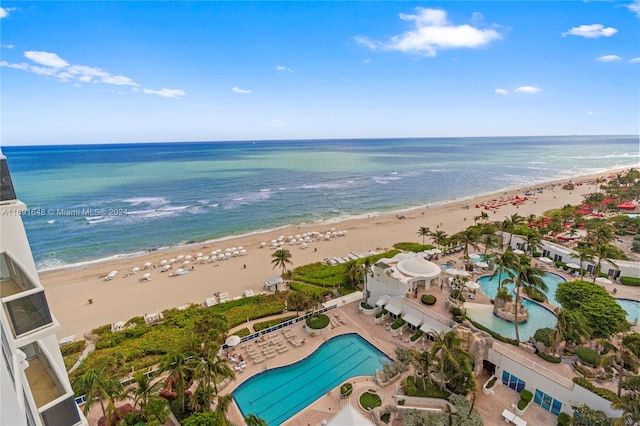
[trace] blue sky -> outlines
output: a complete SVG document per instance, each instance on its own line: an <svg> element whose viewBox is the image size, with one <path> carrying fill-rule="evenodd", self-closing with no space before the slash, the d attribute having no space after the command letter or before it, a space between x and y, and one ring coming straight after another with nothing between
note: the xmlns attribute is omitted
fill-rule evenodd
<svg viewBox="0 0 640 426"><path fill-rule="evenodd" d="M0 10L1 144L6 145L171 141L410 137L599 134L639 134L640 53L640 1L341 2L2 2Z"/></svg>

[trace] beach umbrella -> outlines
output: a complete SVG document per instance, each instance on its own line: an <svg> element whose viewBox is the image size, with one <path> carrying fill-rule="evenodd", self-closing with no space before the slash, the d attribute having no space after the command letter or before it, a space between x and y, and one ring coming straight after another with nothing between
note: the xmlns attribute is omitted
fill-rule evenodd
<svg viewBox="0 0 640 426"><path fill-rule="evenodd" d="M168 260L164 259L160 261L160 265L166 265L168 262Z"/></svg>
<svg viewBox="0 0 640 426"><path fill-rule="evenodd" d="M169 263L176 263L177 261L177 259L175 258L173 258L169 260Z"/></svg>
<svg viewBox="0 0 640 426"><path fill-rule="evenodd" d="M470 289L476 290L480 288L480 284L479 283L470 281L465 283L465 287L469 288Z"/></svg>
<svg viewBox="0 0 640 426"><path fill-rule="evenodd" d="M185 266L189 264L191 262L187 260L186 260L182 262L182 266Z"/></svg>
<svg viewBox="0 0 640 426"><path fill-rule="evenodd" d="M147 263L143 263L145 264L143 265L145 269L151 267L152 265L152 263L150 262L145 262Z"/></svg>
<svg viewBox="0 0 640 426"><path fill-rule="evenodd" d="M202 257L203 255L203 253L199 252L196 254L196 257Z"/></svg>
<svg viewBox="0 0 640 426"><path fill-rule="evenodd" d="M231 335L225 340L225 344L230 347L232 347L236 346L241 342L241 338L237 335Z"/></svg>
<svg viewBox="0 0 640 426"><path fill-rule="evenodd" d="M460 271L454 268L451 268L443 270L449 275L459 275L459 272L462 272Z"/></svg>
<svg viewBox="0 0 640 426"><path fill-rule="evenodd" d="M465 277L469 277L472 275L468 272L463 270L458 270L456 274L454 275Z"/></svg>
<svg viewBox="0 0 640 426"><path fill-rule="evenodd" d="M175 273L178 274L180 274L184 272L184 269L180 268L178 269L177 269Z"/></svg>
<svg viewBox="0 0 640 426"><path fill-rule="evenodd" d="M183 255L179 255L175 258L178 260L180 260L184 259L185 256Z"/></svg>
<svg viewBox="0 0 640 426"><path fill-rule="evenodd" d="M141 269L138 267L133 267L131 270L131 272L135 274L135 273L139 271Z"/></svg>
<svg viewBox="0 0 640 426"><path fill-rule="evenodd" d="M594 280L597 282L601 284L612 284L612 281L607 278L603 277L598 277Z"/></svg>
<svg viewBox="0 0 640 426"><path fill-rule="evenodd" d="M489 265L485 262L477 262L476 265L481 268L488 268Z"/></svg>
<svg viewBox="0 0 640 426"><path fill-rule="evenodd" d="M567 263L566 266L567 267L571 269L580 269L580 265L579 265L575 263Z"/></svg>

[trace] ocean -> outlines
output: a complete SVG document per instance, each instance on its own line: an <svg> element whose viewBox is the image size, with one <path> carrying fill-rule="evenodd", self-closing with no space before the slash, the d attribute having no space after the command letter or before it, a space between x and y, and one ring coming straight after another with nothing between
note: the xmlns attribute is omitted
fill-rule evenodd
<svg viewBox="0 0 640 426"><path fill-rule="evenodd" d="M639 167L638 136L562 136L558 137L507 137L218 142L3 147L18 198L29 206L23 218L38 270L42 271L124 256L181 244L219 239L292 225L331 222L374 214L397 212L426 205L435 205L512 188L533 186L544 182L625 167Z"/></svg>

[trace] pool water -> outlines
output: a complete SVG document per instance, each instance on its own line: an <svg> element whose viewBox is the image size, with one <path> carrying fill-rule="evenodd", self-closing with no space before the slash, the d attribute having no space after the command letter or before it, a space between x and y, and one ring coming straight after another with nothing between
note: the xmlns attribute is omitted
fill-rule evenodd
<svg viewBox="0 0 640 426"><path fill-rule="evenodd" d="M384 363L390 359L383 353L357 334L348 334L334 337L321 345L316 351L306 358L292 365L268 370L253 377L243 383L233 392L233 396L243 416L254 414L265 420L269 426L279 425L322 396L332 389L353 377L367 375L373 376L376 369L382 370Z"/></svg>
<svg viewBox="0 0 640 426"><path fill-rule="evenodd" d="M567 281L561 276L553 273L545 272L542 278L543 282L547 285L548 289L545 294L549 302L550 303L555 306L560 307L560 305L555 298L556 291L559 284ZM491 299L495 299L497 292L498 277L484 276L478 279L477 281L480 285L480 290ZM508 290L512 292L514 288L514 284L507 285ZM503 274L503 280L507 277Z"/></svg>
<svg viewBox="0 0 640 426"><path fill-rule="evenodd" d="M514 323L501 319L493 314L493 305L482 305L465 303L465 307L470 318L497 333L505 337L515 339L515 327ZM525 341L534 335L536 330L540 328L554 328L556 324L556 318L554 314L546 308L539 304L523 299L523 304L529 313L529 320L518 325L519 336L521 341Z"/></svg>
<svg viewBox="0 0 640 426"><path fill-rule="evenodd" d="M627 314L626 318L630 323L634 323L634 321L640 321L640 302L635 300L627 299L616 299L617 303L625 310Z"/></svg>

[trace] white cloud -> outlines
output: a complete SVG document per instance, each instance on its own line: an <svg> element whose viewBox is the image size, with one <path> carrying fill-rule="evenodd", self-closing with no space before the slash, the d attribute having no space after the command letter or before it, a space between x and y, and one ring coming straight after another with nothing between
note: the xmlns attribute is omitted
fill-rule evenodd
<svg viewBox="0 0 640 426"><path fill-rule="evenodd" d="M636 14L636 16L640 18L640 0L636 0L630 4L629 3L626 7L631 11Z"/></svg>
<svg viewBox="0 0 640 426"><path fill-rule="evenodd" d="M247 94L251 93L251 90L246 89L242 89L238 87L233 87L231 90L236 93L241 94Z"/></svg>
<svg viewBox="0 0 640 426"><path fill-rule="evenodd" d="M11 44L4 45L6 44L0 44L0 48L3 48L12 49L16 46Z"/></svg>
<svg viewBox="0 0 640 426"><path fill-rule="evenodd" d="M59 56L55 53L42 51L26 51L23 55L37 65L26 63L9 63L5 61L0 61L0 67L4 67L22 70L39 75L53 77L63 82L68 82L79 88L83 84L94 83L98 83L117 86L130 86L134 92L139 93L141 85L129 77L123 75L110 73L100 68L90 66L70 64L69 62ZM179 89L166 89L164 88L160 90L142 89L143 93L156 95L175 99L185 95L186 93Z"/></svg>
<svg viewBox="0 0 640 426"><path fill-rule="evenodd" d="M620 61L623 59L619 56L615 55L605 55L597 58L598 61L603 62L613 62Z"/></svg>
<svg viewBox="0 0 640 426"><path fill-rule="evenodd" d="M601 114L600 112L587 111L586 114L586 115L591 116L593 116Z"/></svg>
<svg viewBox="0 0 640 426"><path fill-rule="evenodd" d="M602 24L592 24L590 25L581 25L578 27L571 28L570 30L562 34L563 38L569 35L579 36L587 38L609 37L617 33L618 31L616 28L610 27L605 28Z"/></svg>
<svg viewBox="0 0 640 426"><path fill-rule="evenodd" d="M5 18L9 16L9 12L16 10L18 8L4 8L0 7L0 19Z"/></svg>
<svg viewBox="0 0 640 426"><path fill-rule="evenodd" d="M54 53L39 51L24 51L24 56L34 62L45 66L57 68L63 68L69 66L69 63L64 60Z"/></svg>
<svg viewBox="0 0 640 426"><path fill-rule="evenodd" d="M376 41L360 35L353 38L356 42L372 50L380 49L385 50L398 51L432 57L437 55L439 50L461 48L475 48L483 46L502 37L497 31L490 29L480 29L467 24L459 25L454 25L448 22L446 11L438 9L428 9L417 6L415 14L399 14L400 19L414 22L414 29L405 32L391 37L387 42ZM473 19L477 20L478 16L474 15Z"/></svg>
<svg viewBox="0 0 640 426"><path fill-rule="evenodd" d="M367 64L371 63L371 59L370 58L366 58L361 61L365 64Z"/></svg>
<svg viewBox="0 0 640 426"><path fill-rule="evenodd" d="M178 89L171 89L163 88L160 90L142 89L143 93L148 94L152 94L173 99L177 99L187 94L185 91Z"/></svg>
<svg viewBox="0 0 640 426"><path fill-rule="evenodd" d="M628 62L633 63L640 63L640 57L638 57L630 59L630 61Z"/></svg>
<svg viewBox="0 0 640 426"><path fill-rule="evenodd" d="M515 89L515 92L519 93L534 94L538 93L542 90L538 88L531 86L522 86Z"/></svg>
<svg viewBox="0 0 640 426"><path fill-rule="evenodd" d="M291 68L279 65L276 66L276 71L281 72L287 72L291 73L294 71Z"/></svg>
<svg viewBox="0 0 640 426"><path fill-rule="evenodd" d="M500 88L496 88L498 89L495 89L494 93L500 95L507 95L509 92L507 90Z"/></svg>

